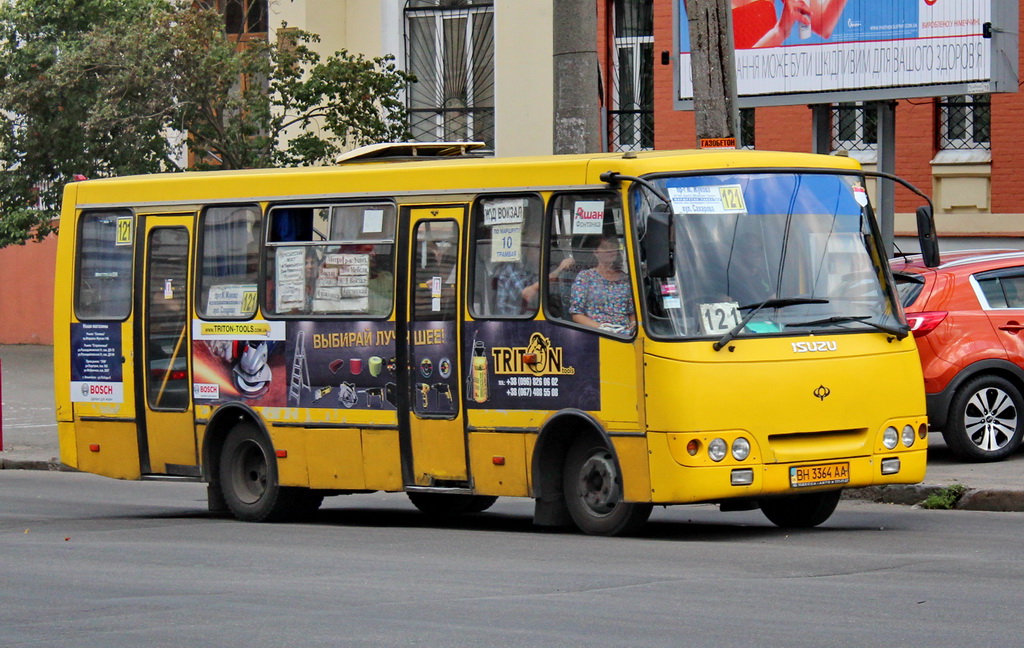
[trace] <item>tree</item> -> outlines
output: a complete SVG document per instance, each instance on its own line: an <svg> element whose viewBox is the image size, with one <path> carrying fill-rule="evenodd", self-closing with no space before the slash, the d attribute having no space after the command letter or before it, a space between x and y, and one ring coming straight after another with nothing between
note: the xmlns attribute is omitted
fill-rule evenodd
<svg viewBox="0 0 1024 648"><path fill-rule="evenodd" d="M230 169L329 163L344 147L408 138L405 106L397 97L412 77L395 67L392 57L367 58L342 51L323 59L308 46L320 39L314 34L282 26L277 43L238 41L225 33L223 15L186 0L85 0L57 4L50 0L0 0L0 67L9 71L0 87L0 247L50 234L64 185L78 174L93 177L190 169ZM180 144L187 144L190 162L181 164Z"/></svg>

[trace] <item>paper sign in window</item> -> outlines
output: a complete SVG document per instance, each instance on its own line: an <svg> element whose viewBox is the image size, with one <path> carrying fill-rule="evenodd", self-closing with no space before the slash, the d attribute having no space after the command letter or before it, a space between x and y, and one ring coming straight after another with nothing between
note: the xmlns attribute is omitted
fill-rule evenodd
<svg viewBox="0 0 1024 648"><path fill-rule="evenodd" d="M303 308L305 304L305 293L306 279L305 261L306 249L300 248L278 249L276 256L276 269L275 273L276 289L276 311L284 311Z"/></svg>
<svg viewBox="0 0 1024 648"><path fill-rule="evenodd" d="M525 211L527 204L527 199L500 199L485 202L483 207L484 217L484 225L493 225L513 223L523 223Z"/></svg>
<svg viewBox="0 0 1024 648"><path fill-rule="evenodd" d="M730 185L686 187L674 187L669 189L670 196L674 212L680 214L711 214L734 213L745 214L747 211L741 185Z"/></svg>
<svg viewBox="0 0 1024 648"><path fill-rule="evenodd" d="M584 235L595 234L599 235L603 233L604 211L604 201L577 201L574 205L572 234L577 235L581 234Z"/></svg>
<svg viewBox="0 0 1024 648"><path fill-rule="evenodd" d="M491 235L491 263L522 261L521 247L522 243L521 230L521 225L515 224L511 225L497 225L492 228Z"/></svg>
<svg viewBox="0 0 1024 648"><path fill-rule="evenodd" d="M206 310L206 317L240 317L249 315L255 311L257 290L254 284L230 284L226 285L213 286L210 290Z"/></svg>
<svg viewBox="0 0 1024 648"><path fill-rule="evenodd" d="M383 223L384 211L377 209L366 209L363 214L363 233L379 233L383 231Z"/></svg>

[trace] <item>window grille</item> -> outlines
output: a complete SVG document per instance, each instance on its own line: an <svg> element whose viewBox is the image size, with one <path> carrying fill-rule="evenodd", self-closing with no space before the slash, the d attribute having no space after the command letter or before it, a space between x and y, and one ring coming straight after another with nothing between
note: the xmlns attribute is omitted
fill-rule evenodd
<svg viewBox="0 0 1024 648"><path fill-rule="evenodd" d="M755 134L755 108L744 108L739 110L739 129L738 148L747 149L756 149Z"/></svg>
<svg viewBox="0 0 1024 648"><path fill-rule="evenodd" d="M494 61L493 2L476 0L407 0L405 10L406 41L408 69L418 79L408 85L407 98L411 132L415 141L484 141L490 149L494 147Z"/></svg>
<svg viewBox="0 0 1024 648"><path fill-rule="evenodd" d="M990 95L962 95L944 97L939 101L940 123L939 146L940 150L970 150L974 149L987 150L991 148L990 134L991 116Z"/></svg>
<svg viewBox="0 0 1024 648"><path fill-rule="evenodd" d="M609 111L609 149L613 151L654 149L653 70L654 59L653 14L653 0L613 0L612 5L614 25L614 48L611 96L611 107Z"/></svg>
<svg viewBox="0 0 1024 648"><path fill-rule="evenodd" d="M866 105L861 102L832 104L832 150L844 150L852 152L877 151L877 112L873 105Z"/></svg>

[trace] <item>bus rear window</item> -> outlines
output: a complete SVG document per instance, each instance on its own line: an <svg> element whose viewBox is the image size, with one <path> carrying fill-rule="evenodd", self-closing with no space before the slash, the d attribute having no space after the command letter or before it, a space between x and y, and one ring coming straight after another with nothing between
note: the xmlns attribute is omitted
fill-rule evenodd
<svg viewBox="0 0 1024 648"><path fill-rule="evenodd" d="M79 320L124 320L131 313L132 261L135 220L129 211L85 213L81 216L78 243L78 257L79 261L75 289L75 311Z"/></svg>

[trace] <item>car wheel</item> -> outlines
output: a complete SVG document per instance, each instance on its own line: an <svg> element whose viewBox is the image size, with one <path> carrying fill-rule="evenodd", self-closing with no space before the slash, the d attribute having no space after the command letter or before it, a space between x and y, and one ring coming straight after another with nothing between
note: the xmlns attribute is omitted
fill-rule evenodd
<svg viewBox="0 0 1024 648"><path fill-rule="evenodd" d="M982 375L971 379L957 391L951 403L949 416L943 436L951 451L960 459L978 462L996 461L1004 459L1019 448L1024 432L1024 400L1016 387L1009 381L997 376Z"/></svg>
<svg viewBox="0 0 1024 648"><path fill-rule="evenodd" d="M612 451L603 445L580 439L569 450L563 470L563 490L567 507L571 517L578 528L587 534L611 536L635 533L645 524L652 511L652 504L622 502L621 478Z"/></svg>
<svg viewBox="0 0 1024 648"><path fill-rule="evenodd" d="M808 528L818 526L827 520L836 509L841 496L841 490L810 493L766 499L759 502L763 514L775 525L784 528Z"/></svg>

